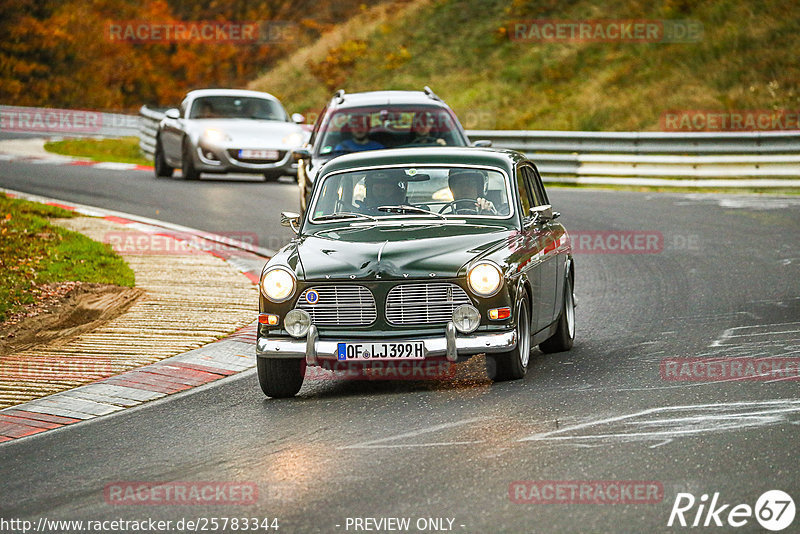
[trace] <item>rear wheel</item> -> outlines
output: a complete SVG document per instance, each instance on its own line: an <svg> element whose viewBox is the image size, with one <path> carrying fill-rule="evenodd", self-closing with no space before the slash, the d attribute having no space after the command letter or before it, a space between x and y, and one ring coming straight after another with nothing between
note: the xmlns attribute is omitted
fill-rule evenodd
<svg viewBox="0 0 800 534"><path fill-rule="evenodd" d="M156 141L154 159L154 169L156 177L171 177L174 172L174 168L166 164L166 162L163 151L163 147L159 137Z"/></svg>
<svg viewBox="0 0 800 534"><path fill-rule="evenodd" d="M266 396L276 398L286 398L294 396L301 389L305 375L306 363L304 359L272 359L257 357L257 373L261 389Z"/></svg>
<svg viewBox="0 0 800 534"><path fill-rule="evenodd" d="M191 152L191 144L186 140L184 140L182 154L182 175L185 180L197 180L200 174L195 167Z"/></svg>
<svg viewBox="0 0 800 534"><path fill-rule="evenodd" d="M561 352L570 350L574 344L575 328L575 311L574 296L572 287L571 276L568 274L565 281L565 291L561 313L558 322L558 326L556 332L549 338L540 344L539 347L542 352L549 353Z"/></svg>
<svg viewBox="0 0 800 534"><path fill-rule="evenodd" d="M516 325L517 343L515 348L510 351L493 355L487 354L487 371L491 380L498 381L514 380L523 378L527 371L530 359L531 343L529 303L526 295L519 299L516 308L517 327Z"/></svg>

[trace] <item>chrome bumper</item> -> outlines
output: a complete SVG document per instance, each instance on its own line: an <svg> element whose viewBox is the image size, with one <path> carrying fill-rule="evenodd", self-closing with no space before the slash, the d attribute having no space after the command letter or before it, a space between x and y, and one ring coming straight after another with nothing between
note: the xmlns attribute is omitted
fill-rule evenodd
<svg viewBox="0 0 800 534"><path fill-rule="evenodd" d="M444 336L412 337L408 341L424 341L426 358L445 356L450 361L456 361L459 355L469 355L510 351L517 346L516 329L506 332L463 335L458 334L453 323L449 322L446 327ZM339 342L375 341L358 339L343 339L335 341L319 339L317 328L312 324L305 339L285 338L258 338L256 348L256 356L264 358L305 358L308 365L319 365L320 360L337 360ZM393 341L401 341L393 337Z"/></svg>

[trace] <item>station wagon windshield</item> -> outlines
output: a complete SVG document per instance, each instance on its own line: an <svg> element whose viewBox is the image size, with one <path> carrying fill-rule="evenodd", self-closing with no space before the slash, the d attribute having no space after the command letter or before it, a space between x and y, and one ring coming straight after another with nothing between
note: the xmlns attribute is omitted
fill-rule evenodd
<svg viewBox="0 0 800 534"><path fill-rule="evenodd" d="M509 218L513 211L510 200L508 179L505 174L497 170L473 167L438 167L411 167L368 169L332 174L323 178L317 195L311 208L311 222L328 222L334 220L348 220L352 222L403 217L445 219L453 217Z"/></svg>

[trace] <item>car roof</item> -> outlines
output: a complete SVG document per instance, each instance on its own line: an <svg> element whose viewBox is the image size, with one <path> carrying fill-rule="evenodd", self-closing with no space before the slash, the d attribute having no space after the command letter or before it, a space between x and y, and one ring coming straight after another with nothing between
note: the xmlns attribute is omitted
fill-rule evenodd
<svg viewBox="0 0 800 534"><path fill-rule="evenodd" d="M518 152L511 150L469 147L428 147L424 148L410 148L386 149L358 152L339 156L327 162L320 170L320 174L357 168L388 165L414 165L439 164L462 165L476 165L500 167L510 171L517 162L526 160L525 156Z"/></svg>
<svg viewBox="0 0 800 534"><path fill-rule="evenodd" d="M375 91L355 93L345 93L339 97L338 93L331 101L330 107L341 108L405 104L429 105L438 107L449 108L444 102L421 91L387 90L382 91Z"/></svg>
<svg viewBox="0 0 800 534"><path fill-rule="evenodd" d="M253 97L269 99L276 101L280 101L275 96L265 92L239 89L200 89L188 92L186 97L194 99L194 98L210 96L230 96Z"/></svg>

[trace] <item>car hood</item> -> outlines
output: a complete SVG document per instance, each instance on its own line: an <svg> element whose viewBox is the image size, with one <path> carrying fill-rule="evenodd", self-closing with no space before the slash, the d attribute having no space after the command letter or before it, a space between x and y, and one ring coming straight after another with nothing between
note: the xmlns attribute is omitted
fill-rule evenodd
<svg viewBox="0 0 800 534"><path fill-rule="evenodd" d="M291 253L299 259L296 269L298 277L308 280L365 279L371 280L450 278L456 277L463 266L472 259L485 254L504 244L513 232L508 227L445 223L409 223L387 226L375 225L342 227L304 236L295 241Z"/></svg>
<svg viewBox="0 0 800 534"><path fill-rule="evenodd" d="M300 145L308 136L308 132L304 131L302 127L294 123L287 122L244 119L203 119L192 126L196 129L197 135L201 136L206 129L211 128L224 132L231 139L224 142L226 146L235 147L254 148L267 147L272 148L289 149ZM301 136L295 136L300 141L289 144L284 143L283 139L295 133Z"/></svg>

